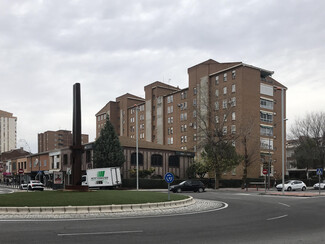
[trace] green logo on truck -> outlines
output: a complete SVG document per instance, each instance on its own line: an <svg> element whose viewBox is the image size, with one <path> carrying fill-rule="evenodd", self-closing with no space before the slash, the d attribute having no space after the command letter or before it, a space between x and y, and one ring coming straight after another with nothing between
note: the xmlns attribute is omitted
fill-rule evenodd
<svg viewBox="0 0 325 244"><path fill-rule="evenodd" d="M97 173L97 177L104 177L105 173L105 171L98 171Z"/></svg>

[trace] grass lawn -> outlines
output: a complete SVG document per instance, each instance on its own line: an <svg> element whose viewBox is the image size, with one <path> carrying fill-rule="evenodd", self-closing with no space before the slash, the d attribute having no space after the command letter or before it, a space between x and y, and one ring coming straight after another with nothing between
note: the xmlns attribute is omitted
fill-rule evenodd
<svg viewBox="0 0 325 244"><path fill-rule="evenodd" d="M163 202L168 201L168 194L164 193L137 191L111 190L103 190L101 191L82 192L64 191L47 191L37 192L39 191L31 192L18 192L10 194L6 194L0 195L0 207L22 207L26 206L30 207L43 206L83 206L100 205L123 204L135 204L152 202ZM170 194L171 200L179 200L186 199L187 196L176 194Z"/></svg>

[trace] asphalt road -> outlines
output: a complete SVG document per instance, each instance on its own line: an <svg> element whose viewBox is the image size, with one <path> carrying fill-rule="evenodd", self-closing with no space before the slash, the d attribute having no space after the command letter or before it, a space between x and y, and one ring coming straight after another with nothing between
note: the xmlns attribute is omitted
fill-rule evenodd
<svg viewBox="0 0 325 244"><path fill-rule="evenodd" d="M257 195L256 192L213 191L202 193L189 193L196 198L221 201L227 203L228 207L221 210L202 213L172 216L164 216L112 219L52 220L0 220L0 243L134 243L325 243L325 211L323 211L325 204L325 197L302 198L298 197L266 196Z"/></svg>

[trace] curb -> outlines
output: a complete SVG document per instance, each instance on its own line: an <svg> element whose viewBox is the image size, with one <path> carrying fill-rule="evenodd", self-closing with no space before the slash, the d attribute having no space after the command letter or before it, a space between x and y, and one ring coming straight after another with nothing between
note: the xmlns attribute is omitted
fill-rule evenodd
<svg viewBox="0 0 325 244"><path fill-rule="evenodd" d="M31 215L40 214L81 214L104 213L113 213L130 212L139 211L152 210L183 207L191 205L195 203L194 197L188 197L190 198L177 201L162 202L156 203L132 204L110 205L88 206L74 206L52 207L0 207L0 215L5 214L17 215L20 214L27 214Z"/></svg>

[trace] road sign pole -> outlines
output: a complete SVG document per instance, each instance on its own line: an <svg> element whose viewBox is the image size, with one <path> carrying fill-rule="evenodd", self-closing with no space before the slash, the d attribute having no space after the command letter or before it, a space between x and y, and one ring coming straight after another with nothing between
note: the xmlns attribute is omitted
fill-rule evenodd
<svg viewBox="0 0 325 244"><path fill-rule="evenodd" d="M170 201L170 183L168 183L168 201Z"/></svg>
<svg viewBox="0 0 325 244"><path fill-rule="evenodd" d="M318 174L319 178L319 196L320 194L320 188L321 190L320 183L320 174Z"/></svg>

